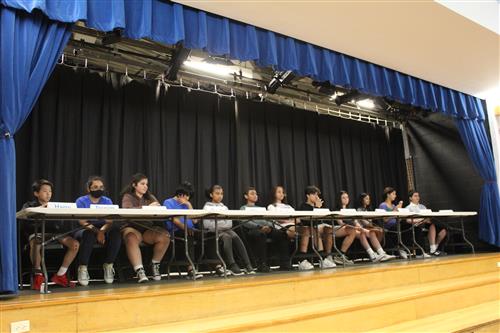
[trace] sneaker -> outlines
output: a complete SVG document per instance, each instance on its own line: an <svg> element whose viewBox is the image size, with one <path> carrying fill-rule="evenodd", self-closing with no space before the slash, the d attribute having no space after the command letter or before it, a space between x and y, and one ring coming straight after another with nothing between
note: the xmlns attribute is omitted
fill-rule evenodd
<svg viewBox="0 0 500 333"><path fill-rule="evenodd" d="M215 274L220 277L224 277L224 268L220 265L215 268ZM230 270L226 269L226 276L228 276L232 275L232 272Z"/></svg>
<svg viewBox="0 0 500 333"><path fill-rule="evenodd" d="M238 276L244 274L236 263L233 263L228 266L228 270L232 273L232 275Z"/></svg>
<svg viewBox="0 0 500 333"><path fill-rule="evenodd" d="M82 266L82 265L78 267L78 283L83 286L87 286L89 283L89 281L90 277L86 266Z"/></svg>
<svg viewBox="0 0 500 333"><path fill-rule="evenodd" d="M160 263L158 262L153 263L152 261L151 266L151 273L153 276L153 280L158 281L162 280L161 279L160 267Z"/></svg>
<svg viewBox="0 0 500 333"><path fill-rule="evenodd" d="M381 255L383 257L380 260L380 262L383 262L395 259L396 257L397 256L386 254L388 253L385 253Z"/></svg>
<svg viewBox="0 0 500 333"><path fill-rule="evenodd" d="M399 251L398 249L399 256L403 259L408 259L408 253L404 250L400 249Z"/></svg>
<svg viewBox="0 0 500 333"><path fill-rule="evenodd" d="M198 279L203 278L203 276L202 274L197 272L195 273L193 269L192 269L188 271L187 274L186 278L190 280L194 280L194 281Z"/></svg>
<svg viewBox="0 0 500 333"><path fill-rule="evenodd" d="M255 270L249 263L249 266L248 264L244 270L245 273L248 274L255 274Z"/></svg>
<svg viewBox="0 0 500 333"><path fill-rule="evenodd" d="M335 263L339 265L353 265L354 263L353 261L349 259L346 255L342 254L343 255L337 255L333 257L334 264Z"/></svg>
<svg viewBox="0 0 500 333"><path fill-rule="evenodd" d="M257 268L257 271L263 273L267 273L271 271L270 267L267 264L263 263L261 264L259 264Z"/></svg>
<svg viewBox="0 0 500 333"><path fill-rule="evenodd" d="M46 282L45 281L43 274L39 273L35 273L33 276L33 278L31 288L33 290L38 290L38 292L41 288L42 283Z"/></svg>
<svg viewBox="0 0 500 333"><path fill-rule="evenodd" d="M64 275L60 275L54 274L51 279L51 281L57 285L64 287L71 287L71 288L75 287L75 283L71 282L68 278L66 272Z"/></svg>
<svg viewBox="0 0 500 333"><path fill-rule="evenodd" d="M380 262L384 256L379 254L376 254L371 257L370 258L371 261L374 262Z"/></svg>
<svg viewBox="0 0 500 333"><path fill-rule="evenodd" d="M114 279L115 271L112 263L109 264L105 263L103 265L104 277L104 281L109 284L113 283Z"/></svg>
<svg viewBox="0 0 500 333"><path fill-rule="evenodd" d="M431 258L432 256L424 252L423 254L415 256L417 257L415 258L424 259Z"/></svg>
<svg viewBox="0 0 500 333"><path fill-rule="evenodd" d="M322 268L325 269L336 267L336 264L332 261L328 259L328 257L322 260Z"/></svg>
<svg viewBox="0 0 500 333"><path fill-rule="evenodd" d="M306 260L301 261L298 266L299 270L310 270L314 269L314 267L309 261L305 259Z"/></svg>
<svg viewBox="0 0 500 333"><path fill-rule="evenodd" d="M136 276L138 279L138 283L142 283L147 281L149 280L147 276L146 275L144 268L140 267L142 268L137 269L136 272Z"/></svg>

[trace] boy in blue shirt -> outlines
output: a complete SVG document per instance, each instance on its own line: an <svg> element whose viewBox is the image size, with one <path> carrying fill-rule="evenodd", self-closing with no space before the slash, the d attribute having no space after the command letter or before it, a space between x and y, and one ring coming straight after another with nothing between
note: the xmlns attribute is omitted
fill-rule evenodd
<svg viewBox="0 0 500 333"><path fill-rule="evenodd" d="M122 240L119 228L111 221L95 220L89 221L80 219L79 224L86 227L80 230L75 233L75 236L80 242L78 276L78 282L83 286L88 285L90 278L87 267L95 243L97 242L105 247L106 254L103 266L104 276L105 282L109 284L114 282L114 271L113 264L118 254ZM112 200L104 195L104 179L98 176L90 176L86 184L86 189L89 194L79 197L76 201L77 208L90 208L91 204L102 205L113 205Z"/></svg>
<svg viewBox="0 0 500 333"><path fill-rule="evenodd" d="M173 217L173 218L165 222L166 229L168 230L172 237L176 235L184 241L185 224L186 222L188 237L187 239L188 243L188 251L191 258L193 258L194 252L194 237L195 227L193 222L190 218L185 221L185 217ZM174 197L165 200L162 205L169 209L193 209L192 205L189 200L193 197L194 193L193 186L189 182L185 181L176 188ZM187 270L188 278L195 280L203 277L203 275L195 273L192 266L188 264ZM184 253L184 250L179 247L179 251L175 251L178 253Z"/></svg>

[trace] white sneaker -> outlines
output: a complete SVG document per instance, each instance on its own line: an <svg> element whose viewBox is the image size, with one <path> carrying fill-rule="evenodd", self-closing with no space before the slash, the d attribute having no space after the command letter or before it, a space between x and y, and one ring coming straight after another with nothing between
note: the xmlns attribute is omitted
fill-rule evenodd
<svg viewBox="0 0 500 333"><path fill-rule="evenodd" d="M383 257L383 255L375 254L374 255L370 257L370 260L373 262L378 262L382 261Z"/></svg>
<svg viewBox="0 0 500 333"><path fill-rule="evenodd" d="M86 266L80 265L78 268L78 280L79 284L83 286L87 286L89 283L89 279L90 279L88 271Z"/></svg>
<svg viewBox="0 0 500 333"><path fill-rule="evenodd" d="M383 257L380 260L380 262L383 262L395 259L396 257L397 256L386 254L388 253L385 253L381 255Z"/></svg>
<svg viewBox="0 0 500 333"><path fill-rule="evenodd" d="M151 264L152 268L151 268L152 270L153 280L157 281L161 280L160 265L160 263L153 263Z"/></svg>
<svg viewBox="0 0 500 333"><path fill-rule="evenodd" d="M424 259L431 258L432 256L424 252L422 255L417 255L416 257L420 259Z"/></svg>
<svg viewBox="0 0 500 333"><path fill-rule="evenodd" d="M103 264L104 277L104 281L109 284L113 283L114 279L115 272L113 267L113 263L108 264L106 263Z"/></svg>
<svg viewBox="0 0 500 333"><path fill-rule="evenodd" d="M325 269L336 267L336 265L332 260L331 262L328 258L324 258L326 259L323 259L322 264L322 268Z"/></svg>
<svg viewBox="0 0 500 333"><path fill-rule="evenodd" d="M310 270L314 269L314 266L307 260L302 260L304 261L300 262L298 266L299 270Z"/></svg>
<svg viewBox="0 0 500 333"><path fill-rule="evenodd" d="M408 253L404 250L400 249L399 251L398 249L399 254L402 259L408 259Z"/></svg>
<svg viewBox="0 0 500 333"><path fill-rule="evenodd" d="M137 274L138 282L138 283L142 283L148 281L148 277L146 275L144 268L140 267L142 268L137 269L136 274Z"/></svg>

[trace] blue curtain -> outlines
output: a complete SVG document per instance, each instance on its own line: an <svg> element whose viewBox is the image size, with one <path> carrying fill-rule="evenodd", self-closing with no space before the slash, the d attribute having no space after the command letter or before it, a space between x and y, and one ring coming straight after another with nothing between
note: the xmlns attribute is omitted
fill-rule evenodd
<svg viewBox="0 0 500 333"><path fill-rule="evenodd" d="M44 85L55 66L58 57L67 43L71 33L71 24L51 21L41 13L29 14L25 12L0 5L0 178L2 182L2 190L0 196L0 292L7 292L16 293L18 288L17 284L16 221L15 217L16 207L16 196L15 153L14 135L28 116Z"/></svg>
<svg viewBox="0 0 500 333"><path fill-rule="evenodd" d="M227 55L234 59L245 61L253 60L262 66L272 66L279 70L291 70L300 75L350 88L354 88L371 95L388 97L400 102L443 113L457 118L476 119L485 119L478 99L468 95L368 62L253 26L163 0L114 0L110 1L92 0L0 0L6 6L30 12L37 8L53 20L71 23L81 20L85 21L87 26L103 31L122 29L125 36L132 39L148 38L161 43L172 44L182 42L188 48L204 50L213 55Z"/></svg>
<svg viewBox="0 0 500 333"><path fill-rule="evenodd" d="M484 122L479 120L471 120L457 119L456 123L465 146L477 171L485 181L482 189L480 205L479 220L479 238L500 247L500 210L499 193L492 151L485 129Z"/></svg>

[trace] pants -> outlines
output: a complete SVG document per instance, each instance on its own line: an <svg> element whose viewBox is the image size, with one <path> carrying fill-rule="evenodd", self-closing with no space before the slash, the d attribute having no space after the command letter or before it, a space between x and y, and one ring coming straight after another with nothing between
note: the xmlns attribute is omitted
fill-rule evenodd
<svg viewBox="0 0 500 333"><path fill-rule="evenodd" d="M88 230L84 229L76 232L74 237L79 240L80 244L79 253L79 264L87 266L89 262L90 256L92 252L94 244L98 241L95 232ZM113 226L107 231L105 236L106 240L104 245L106 253L104 263L114 263L119 252L122 240L120 230L117 226Z"/></svg>
<svg viewBox="0 0 500 333"><path fill-rule="evenodd" d="M246 231L246 235L250 249L250 250L253 255L257 265L264 264L268 265L268 252L267 239L271 239L276 246L278 251L280 265L289 265L289 242L285 231L277 230L273 228L270 233L266 234L262 232L258 229L251 229Z"/></svg>
<svg viewBox="0 0 500 333"><path fill-rule="evenodd" d="M221 231L219 238L222 242L223 248L223 253L225 261L228 266L235 263L233 248L240 259L241 258L246 266L250 265L250 261L245 247L240 237L232 230L227 230L225 231Z"/></svg>

